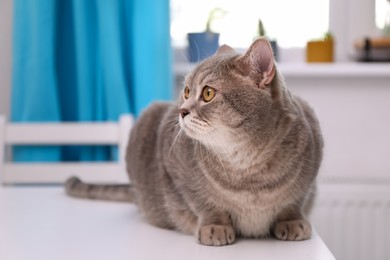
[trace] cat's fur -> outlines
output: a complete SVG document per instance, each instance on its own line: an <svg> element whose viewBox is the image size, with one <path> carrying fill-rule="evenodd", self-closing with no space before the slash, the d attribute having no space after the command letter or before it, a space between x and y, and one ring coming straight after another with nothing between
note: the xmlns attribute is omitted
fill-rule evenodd
<svg viewBox="0 0 390 260"><path fill-rule="evenodd" d="M237 235L248 237L263 237L272 234L281 240L303 240L311 237L311 227L303 212L306 203L312 199L316 176L321 162L323 143L318 122L312 109L301 99L290 94L275 65L270 44L264 39L257 39L244 55L237 54L228 46L221 47L217 54L198 65L186 78L185 83L191 91L187 100L181 95L178 105L159 103L150 106L140 117L131 132L126 159L131 186L114 188L85 184L75 178L69 180L66 185L67 193L73 196L128 201L135 202L147 221L156 226L180 231L196 235L200 243L207 245L224 245L233 243ZM213 87L216 91L214 99L207 103L201 99L203 86Z"/></svg>

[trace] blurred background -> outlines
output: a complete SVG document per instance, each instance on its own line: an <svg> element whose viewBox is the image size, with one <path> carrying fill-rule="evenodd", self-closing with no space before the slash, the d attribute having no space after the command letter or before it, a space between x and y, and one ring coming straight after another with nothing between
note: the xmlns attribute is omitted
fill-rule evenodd
<svg viewBox="0 0 390 260"><path fill-rule="evenodd" d="M175 100L181 88L184 77L202 59L212 54L219 45L228 44L242 53L259 35L272 41L279 69L285 77L288 87L295 93L308 100L317 113L323 130L325 141L325 156L319 178L319 192L312 218L317 230L337 259L390 259L390 113L390 2L386 0L276 0L272 1L196 0L71 1L39 0L32 1L14 0L0 0L0 114L6 115L9 121L20 122L116 121L122 113L130 113L136 116L150 103L157 100ZM8 151L6 160L21 161L86 161L116 160L116 151L111 147L14 147L13 151Z"/></svg>

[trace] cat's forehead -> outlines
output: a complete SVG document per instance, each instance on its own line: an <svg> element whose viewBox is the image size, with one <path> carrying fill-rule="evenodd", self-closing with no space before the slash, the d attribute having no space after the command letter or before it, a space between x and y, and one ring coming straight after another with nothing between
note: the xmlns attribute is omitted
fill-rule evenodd
<svg viewBox="0 0 390 260"><path fill-rule="evenodd" d="M187 76L185 80L186 84L190 87L195 87L199 85L207 84L216 83L223 81L227 79L234 69L234 56L214 56L201 63L189 74Z"/></svg>

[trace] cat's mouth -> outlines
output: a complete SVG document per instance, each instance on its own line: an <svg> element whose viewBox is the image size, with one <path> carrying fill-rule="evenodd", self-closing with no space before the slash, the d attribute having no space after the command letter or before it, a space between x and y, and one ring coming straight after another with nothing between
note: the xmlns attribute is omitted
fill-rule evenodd
<svg viewBox="0 0 390 260"><path fill-rule="evenodd" d="M188 136L196 139L200 139L202 135L204 135L208 133L210 129L210 125L206 122L197 117L189 117L181 118L180 116L179 121L180 126Z"/></svg>

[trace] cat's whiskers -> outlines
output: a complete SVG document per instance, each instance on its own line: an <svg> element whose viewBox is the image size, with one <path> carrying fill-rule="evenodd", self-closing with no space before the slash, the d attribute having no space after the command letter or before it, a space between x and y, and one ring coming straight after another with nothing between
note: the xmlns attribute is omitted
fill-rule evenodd
<svg viewBox="0 0 390 260"><path fill-rule="evenodd" d="M209 134L213 137L213 141L221 148L220 151L222 155L229 157L226 159L231 160L231 156L233 156L235 152L234 148L227 142L224 142L222 138L221 139L221 134L214 128L213 127Z"/></svg>
<svg viewBox="0 0 390 260"><path fill-rule="evenodd" d="M195 155L199 140L201 149L200 150L203 164L206 164L202 144L205 145L206 155L209 164L214 162L210 162L211 158L216 157L220 164L226 178L232 178L227 174L226 167L234 169L242 173L247 175L251 174L255 161L256 162L255 158L260 158L266 156L257 149L254 151L250 143L248 143L243 136L232 135L229 130L222 127L217 128L208 122L196 117L194 118L187 118L185 123L183 124L188 135L197 141L195 145L194 153Z"/></svg>
<svg viewBox="0 0 390 260"><path fill-rule="evenodd" d="M215 156L217 157L223 170L224 176L225 174L226 179L229 179L229 175L228 175L226 170L220 157L218 152L213 143L210 139L212 136L211 137L210 133L206 133L205 135L205 139L206 139L208 143L214 151Z"/></svg>
<svg viewBox="0 0 390 260"><path fill-rule="evenodd" d="M169 131L170 130L172 130L172 128L180 128L179 119L178 121L178 116L175 116L170 119L169 120L167 123Z"/></svg>
<svg viewBox="0 0 390 260"><path fill-rule="evenodd" d="M199 141L199 149L201 160L202 163L205 168L206 166L206 165L202 150L203 146L201 144L199 140L199 133L196 140L197 144Z"/></svg>
<svg viewBox="0 0 390 260"><path fill-rule="evenodd" d="M236 151L233 146L228 143L223 136L223 135L219 130L214 127L211 127L211 129L209 132L209 134L212 138L212 143L213 141L215 147L218 148L218 152L229 161L230 159L231 161L231 156L235 156L233 155L237 152Z"/></svg>
<svg viewBox="0 0 390 260"><path fill-rule="evenodd" d="M173 127L176 127L175 131L177 128L178 130L178 131L173 141L169 151L169 156L171 156L172 151L174 146L175 146L181 135L183 131L183 129L179 126L179 122L177 122L177 124Z"/></svg>
<svg viewBox="0 0 390 260"><path fill-rule="evenodd" d="M189 60L188 55L188 53L182 49L175 49L179 51L181 57L179 58L185 58L182 60L184 60L183 64L185 64L188 70L192 70L192 66L193 67ZM184 86L184 81L186 76L182 76L183 78L183 84ZM187 49L190 51L191 53L191 49ZM194 54L190 53L191 56Z"/></svg>
<svg viewBox="0 0 390 260"><path fill-rule="evenodd" d="M200 51L197 43L195 42L197 41L194 41L197 51L197 59L195 59L199 61L200 59Z"/></svg>
<svg viewBox="0 0 390 260"><path fill-rule="evenodd" d="M198 142L198 138L197 138L193 141L195 142L194 151L194 158L195 158L198 146L199 140Z"/></svg>
<svg viewBox="0 0 390 260"><path fill-rule="evenodd" d="M190 137L197 140L201 140L204 135L209 131L209 127L210 127L209 123L203 120L196 118L191 118L190 120L184 121L186 120L181 120L181 126L187 134Z"/></svg>
<svg viewBox="0 0 390 260"><path fill-rule="evenodd" d="M215 147L217 147L224 162L230 164L232 168L236 169L243 173L247 174L251 174L250 169L253 169L254 164L252 163L256 162L256 158L266 158L266 154L261 153L262 149L253 150L251 144L241 139L238 135L234 136L234 142L229 137L229 141L228 139L222 137L227 133L221 133L220 129L213 128L210 134Z"/></svg>
<svg viewBox="0 0 390 260"><path fill-rule="evenodd" d="M218 135L215 129L211 126L209 122L202 120L196 120L201 121L196 124L190 124L186 125L189 129L195 132L195 138L197 142L202 143L201 140L211 149L206 149L206 156L209 161L209 164L214 163L210 161L212 155L212 151L219 161L224 174L227 179L229 177L220 155L221 155L221 148L226 150L229 152L226 154L233 154L233 148L223 143L220 139L220 135ZM200 146L200 153L203 163L205 163L203 154L202 149L202 145L198 145ZM214 145L217 143L218 145L218 148Z"/></svg>
<svg viewBox="0 0 390 260"><path fill-rule="evenodd" d="M188 53L185 51L181 49L177 49L179 50L179 59L183 58L183 61L185 61L181 64L185 64L186 69L189 71L193 70L193 62L192 64L189 60ZM187 75L180 75L179 78L180 76L181 85L185 87ZM189 51L189 55L192 56L194 56L190 48ZM181 92L180 90L181 95L183 94L182 90Z"/></svg>

